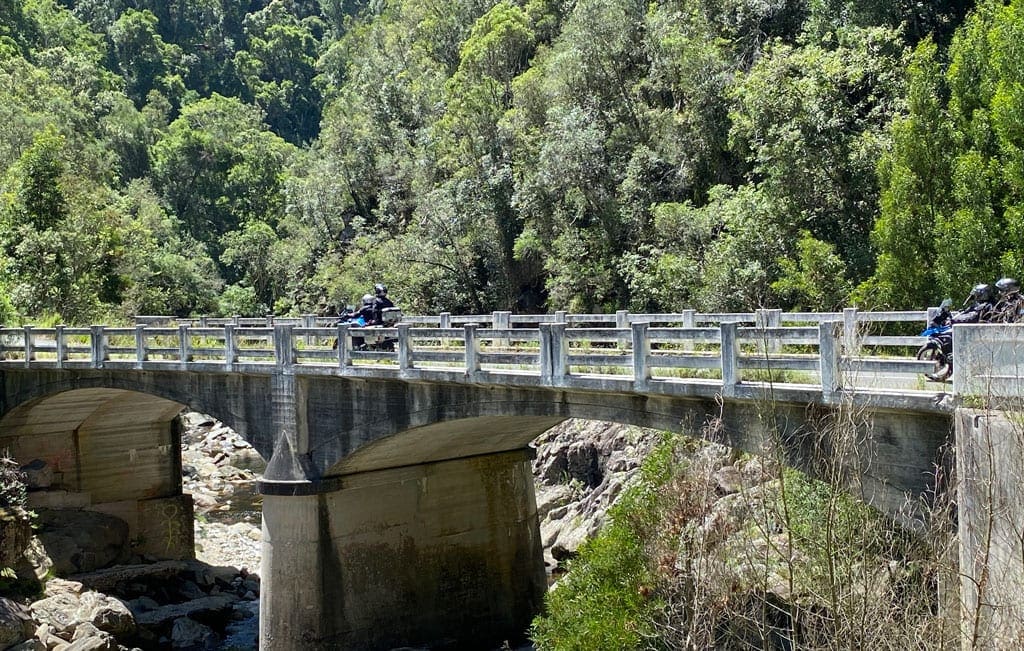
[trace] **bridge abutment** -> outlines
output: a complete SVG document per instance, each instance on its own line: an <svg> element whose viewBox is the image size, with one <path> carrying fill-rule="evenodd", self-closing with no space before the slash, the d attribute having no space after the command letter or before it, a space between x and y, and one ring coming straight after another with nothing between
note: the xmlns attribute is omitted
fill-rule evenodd
<svg viewBox="0 0 1024 651"><path fill-rule="evenodd" d="M1020 591L1024 582L1024 425L1019 414L987 410L957 409L956 422L958 494L958 531L960 544L961 642L964 649L1016 649L1024 637L1024 594Z"/></svg>
<svg viewBox="0 0 1024 651"><path fill-rule="evenodd" d="M531 469L532 450L514 451L348 475L317 483L318 495L272 494L294 492L295 485L265 484L263 508L263 596L260 623L261 650L343 649L377 649L449 641L453 646L477 648L523 638L530 623L542 606L546 583Z"/></svg>

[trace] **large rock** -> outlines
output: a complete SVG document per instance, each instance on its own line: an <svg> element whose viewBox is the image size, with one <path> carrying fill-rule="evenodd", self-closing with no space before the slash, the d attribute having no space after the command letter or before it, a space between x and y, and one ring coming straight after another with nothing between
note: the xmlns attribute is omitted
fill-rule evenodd
<svg viewBox="0 0 1024 651"><path fill-rule="evenodd" d="M97 592L90 591L82 594L80 598L80 604L77 615L81 621L90 623L98 629L116 636L123 636L132 634L135 630L135 620L129 608L120 600Z"/></svg>
<svg viewBox="0 0 1024 651"><path fill-rule="evenodd" d="M215 649L219 641L217 634L210 628L188 617L182 617L174 621L171 634L171 642L172 648L184 651L202 651Z"/></svg>
<svg viewBox="0 0 1024 651"><path fill-rule="evenodd" d="M22 642L33 635L35 627L28 609L14 601L0 597L0 649L4 649Z"/></svg>
<svg viewBox="0 0 1024 651"><path fill-rule="evenodd" d="M116 636L132 634L135 630L135 621L131 612L125 604L118 599L96 592L88 591L79 595L72 592L59 593L31 604L31 612L36 620L53 628L57 635L63 637L73 632L80 624L89 623L97 629Z"/></svg>
<svg viewBox="0 0 1024 651"><path fill-rule="evenodd" d="M38 536L54 564L53 571L60 576L91 571L127 560L130 553L128 544L129 526L124 520L107 514L90 511L45 509L38 512Z"/></svg>
<svg viewBox="0 0 1024 651"><path fill-rule="evenodd" d="M205 597L184 603L166 605L148 612L140 613L136 621L138 625L150 628L157 628L168 624L182 617L199 617L205 619L211 616L229 617L234 603L240 600L234 594L223 593Z"/></svg>

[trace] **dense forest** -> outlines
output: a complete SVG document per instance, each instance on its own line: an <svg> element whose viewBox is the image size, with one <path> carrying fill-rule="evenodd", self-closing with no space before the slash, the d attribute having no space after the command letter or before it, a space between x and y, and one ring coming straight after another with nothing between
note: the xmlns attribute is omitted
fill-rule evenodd
<svg viewBox="0 0 1024 651"><path fill-rule="evenodd" d="M139 314L313 312L352 302L375 282L386 282L399 305L415 312L566 309L581 311L863 307L918 308L1002 275L1024 274L1024 1L771 0L0 0L0 319L80 323Z"/></svg>

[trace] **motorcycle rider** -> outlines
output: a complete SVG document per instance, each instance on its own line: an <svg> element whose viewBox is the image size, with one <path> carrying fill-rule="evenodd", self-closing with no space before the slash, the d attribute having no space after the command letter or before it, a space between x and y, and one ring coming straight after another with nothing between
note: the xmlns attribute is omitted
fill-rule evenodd
<svg viewBox="0 0 1024 651"><path fill-rule="evenodd" d="M970 303L970 307L953 315L951 320L953 324L966 324L986 321L992 312L995 304L995 292L992 286L986 283L975 285L964 304Z"/></svg>
<svg viewBox="0 0 1024 651"><path fill-rule="evenodd" d="M1024 297L1021 293L1019 283L1015 278L1005 277L995 282L998 298L989 318L989 322L1006 323L1015 323L1020 321L1024 315Z"/></svg>
<svg viewBox="0 0 1024 651"><path fill-rule="evenodd" d="M387 286L381 283L374 284L374 315L373 319L374 323L382 323L383 319L383 310L389 308L393 308L394 304L387 296Z"/></svg>
<svg viewBox="0 0 1024 651"><path fill-rule="evenodd" d="M372 325L375 313L375 299L373 295L365 294L361 300L361 305L359 309L349 313L346 316L349 321L362 317L366 325Z"/></svg>

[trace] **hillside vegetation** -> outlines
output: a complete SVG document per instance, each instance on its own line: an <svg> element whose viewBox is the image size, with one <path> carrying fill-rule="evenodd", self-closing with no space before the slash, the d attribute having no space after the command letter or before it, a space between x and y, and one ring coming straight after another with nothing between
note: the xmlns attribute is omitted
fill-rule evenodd
<svg viewBox="0 0 1024 651"><path fill-rule="evenodd" d="M1023 2L786 0L251 0L0 0L0 319L80 323L141 313L299 313L348 303L381 280L408 311L571 310L745 310L757 307L823 309L853 303L866 307L917 308L1004 274L1024 275L1024 61L1016 48L1024 35Z"/></svg>

